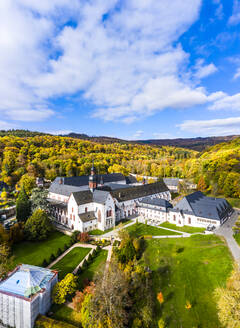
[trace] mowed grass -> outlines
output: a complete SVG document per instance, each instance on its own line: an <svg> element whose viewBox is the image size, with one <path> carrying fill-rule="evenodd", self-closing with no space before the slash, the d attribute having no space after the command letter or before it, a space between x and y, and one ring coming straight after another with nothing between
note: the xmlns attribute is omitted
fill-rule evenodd
<svg viewBox="0 0 240 328"><path fill-rule="evenodd" d="M55 230L48 238L47 240L34 242L30 242L26 241L13 245L14 265L21 264L21 263L34 265L41 266L44 259L49 260L52 253L56 254L58 249L59 248L63 249L65 244L70 244L70 237L61 233Z"/></svg>
<svg viewBox="0 0 240 328"><path fill-rule="evenodd" d="M233 235L234 238L238 244L239 246L240 244L240 233L237 233Z"/></svg>
<svg viewBox="0 0 240 328"><path fill-rule="evenodd" d="M126 229L132 237L138 237L150 235L153 236L172 235L182 235L179 233L170 231L156 227L151 226L146 224L138 223L136 223L128 227L126 227Z"/></svg>
<svg viewBox="0 0 240 328"><path fill-rule="evenodd" d="M100 270L101 270L107 259L107 254L109 253L105 250L100 250L100 251L98 254L92 261L85 270L81 273L80 274L78 280L80 288L82 288L84 283L84 280L87 279L90 281L92 281L95 274Z"/></svg>
<svg viewBox="0 0 240 328"><path fill-rule="evenodd" d="M216 305L213 293L216 287L225 285L226 280L232 269L232 259L227 247L221 239L216 236L212 235L205 236L201 235L196 235L189 238L167 239L160 239L148 240L144 256L145 260L153 271L153 282L154 296L157 314L153 322L152 327L157 327L157 322L162 314L166 327L171 328L191 328L195 327L210 328L219 328L220 326L217 315ZM164 297L164 302L161 309L156 297L158 292L162 292ZM186 309L186 303L188 300L192 305L191 309Z"/></svg>
<svg viewBox="0 0 240 328"><path fill-rule="evenodd" d="M104 231L99 229L96 229L89 232L90 235L101 235L106 234L106 233L111 231L115 229L114 228L110 228L110 229ZM130 223L132 221L128 219L124 219L126 220L122 220L116 224L115 228L117 228L120 224L125 225Z"/></svg>
<svg viewBox="0 0 240 328"><path fill-rule="evenodd" d="M204 228L196 227L187 226L179 227L174 224L172 224L168 222L165 222L161 224L158 226L163 227L176 230L183 232L192 233L203 232L207 229Z"/></svg>
<svg viewBox="0 0 240 328"><path fill-rule="evenodd" d="M53 312L52 318L53 318L56 320L62 321L75 326L76 327L82 327L80 323L81 318L80 317L80 313L77 312L72 309L66 305L58 305L54 304L51 308L51 312Z"/></svg>
<svg viewBox="0 0 240 328"><path fill-rule="evenodd" d="M50 268L56 270L59 272L59 279L63 279L64 277L67 273L71 273L84 258L89 252L91 249L92 248L75 247L67 254L60 260L54 265Z"/></svg>

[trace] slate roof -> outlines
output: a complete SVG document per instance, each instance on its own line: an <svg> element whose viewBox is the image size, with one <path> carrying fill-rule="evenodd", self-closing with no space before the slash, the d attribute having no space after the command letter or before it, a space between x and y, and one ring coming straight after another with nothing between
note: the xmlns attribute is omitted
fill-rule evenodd
<svg viewBox="0 0 240 328"><path fill-rule="evenodd" d="M130 175L126 177L126 183L129 184L137 183L138 182L136 178L136 177Z"/></svg>
<svg viewBox="0 0 240 328"><path fill-rule="evenodd" d="M142 185L133 186L130 188L123 188L119 190L117 190L111 191L111 195L115 198L120 202L144 197L162 192L166 192L169 191L167 187L163 181L159 181L154 183Z"/></svg>
<svg viewBox="0 0 240 328"><path fill-rule="evenodd" d="M186 214L192 214L199 217L207 218L216 220L220 220L223 218L225 218L228 213L232 209L230 204L225 199L221 198L206 197L202 192L198 191L186 196L178 203L177 203L173 209L175 211L180 211Z"/></svg>
<svg viewBox="0 0 240 328"><path fill-rule="evenodd" d="M144 197L140 202L140 203L152 205L166 208L172 208L172 204L166 200L164 199L158 198Z"/></svg>
<svg viewBox="0 0 240 328"><path fill-rule="evenodd" d="M58 177L55 179L53 183L61 184L60 183L62 179L62 185L77 186L75 187L85 186L89 184L89 175L82 175L84 176L65 177ZM103 174L99 175L97 174L95 175L98 183L100 183L100 181L103 181L103 183L107 183L120 181L125 180L125 176L123 174L119 173L113 173L109 174Z"/></svg>
<svg viewBox="0 0 240 328"><path fill-rule="evenodd" d="M88 212L79 214L80 220L83 222L88 222L96 219L95 214L95 212L94 211L90 211Z"/></svg>
<svg viewBox="0 0 240 328"><path fill-rule="evenodd" d="M50 204L51 205L57 207L61 209L66 209L67 207L67 203L55 200L49 198L47 199Z"/></svg>
<svg viewBox="0 0 240 328"><path fill-rule="evenodd" d="M74 192L81 191L89 189L88 185L86 186L79 187L75 186L60 184L56 182L54 182L50 185L49 192L50 192L61 195L70 197L69 196Z"/></svg>
<svg viewBox="0 0 240 328"><path fill-rule="evenodd" d="M98 189L94 190L93 195L93 201L97 203L104 204L105 204L106 201L110 193L106 191L100 190L96 190Z"/></svg>
<svg viewBox="0 0 240 328"><path fill-rule="evenodd" d="M179 183L179 179L177 178L163 178L164 183L167 185L171 186L175 186L177 187Z"/></svg>
<svg viewBox="0 0 240 328"><path fill-rule="evenodd" d="M93 200L93 195L91 191L89 190L84 190L86 191L73 192L72 194L78 206L79 205L85 204L87 203L91 203Z"/></svg>

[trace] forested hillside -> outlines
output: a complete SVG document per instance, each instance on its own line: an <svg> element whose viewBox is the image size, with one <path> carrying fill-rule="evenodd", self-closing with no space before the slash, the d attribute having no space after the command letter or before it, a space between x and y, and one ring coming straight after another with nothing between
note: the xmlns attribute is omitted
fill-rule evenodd
<svg viewBox="0 0 240 328"><path fill-rule="evenodd" d="M165 177L176 177L187 178L199 184L199 189L216 195L221 194L231 197L240 197L240 138L236 139L232 141L217 145L202 153L181 148L170 147L166 146L160 147L127 143L127 144L120 143L104 144L65 137L47 136L22 137L10 136L0 137L0 155L1 179L9 185L13 187L20 179L24 173L34 177L43 176L47 179L53 180L57 176L67 176L89 174L92 161L93 159L98 173L115 172L120 172L126 175L130 173L134 173L152 176Z"/></svg>

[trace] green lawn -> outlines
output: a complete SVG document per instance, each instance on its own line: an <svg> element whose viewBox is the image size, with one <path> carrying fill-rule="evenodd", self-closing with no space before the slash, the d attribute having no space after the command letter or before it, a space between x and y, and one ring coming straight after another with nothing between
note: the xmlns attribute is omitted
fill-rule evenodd
<svg viewBox="0 0 240 328"><path fill-rule="evenodd" d="M96 229L89 232L90 235L99 235L106 234L108 232L112 231L114 228L110 228L110 229L103 231L99 229ZM116 224L115 228L117 227L121 224L124 225L128 224L128 222L129 224L131 220L127 219L126 220L122 220Z"/></svg>
<svg viewBox="0 0 240 328"><path fill-rule="evenodd" d="M153 272L153 287L155 295L155 301L157 314L154 318L152 327L156 327L161 314L165 321L166 327L171 328L191 328L195 327L210 328L219 328L220 325L218 321L215 301L213 296L213 292L216 287L225 285L226 279L232 268L232 259L227 247L221 239L216 236L212 235L205 236L201 235L196 235L189 238L169 239L154 239L146 241L147 247L144 255L145 263L144 265L148 264ZM161 290L165 299L161 309L156 297ZM187 310L185 307L187 301L191 302L192 308Z"/></svg>
<svg viewBox="0 0 240 328"><path fill-rule="evenodd" d="M63 304L64 305L58 305L54 304L51 308L51 312L53 312L53 316L52 317L57 320L71 324L75 326L76 327L82 327L80 323L80 314L67 306Z"/></svg>
<svg viewBox="0 0 240 328"><path fill-rule="evenodd" d="M95 274L98 270L102 268L102 267L105 263L107 259L107 254L109 253L105 250L100 250L100 251L97 256L93 259L92 263L79 275L79 279L78 279L80 287L82 288L83 287L83 283L86 278L90 281L92 280Z"/></svg>
<svg viewBox="0 0 240 328"><path fill-rule="evenodd" d="M165 223L160 224L160 228L161 226L163 227L176 230L183 232L192 233L200 232L204 232L206 230L205 228L193 227L187 226L179 227L174 224L172 224L168 222L163 222Z"/></svg>
<svg viewBox="0 0 240 328"><path fill-rule="evenodd" d="M13 245L14 265L20 264L22 263L34 265L41 266L44 259L49 259L52 253L56 254L58 248L63 249L64 245L70 243L70 237L59 232L58 231L54 231L47 240L43 241L33 242L28 242L26 241Z"/></svg>
<svg viewBox="0 0 240 328"><path fill-rule="evenodd" d="M237 234L233 234L233 236L240 247L240 233L235 233Z"/></svg>
<svg viewBox="0 0 240 328"><path fill-rule="evenodd" d="M130 234L130 235L134 237L138 237L146 235L158 236L165 235L180 235L180 233L170 231L156 227L140 223L136 223L132 225L126 228L126 229Z"/></svg>
<svg viewBox="0 0 240 328"><path fill-rule="evenodd" d="M50 268L56 270L59 272L59 278L62 279L67 273L71 273L84 258L89 252L92 249L90 248L75 247L66 255L59 261L53 266Z"/></svg>

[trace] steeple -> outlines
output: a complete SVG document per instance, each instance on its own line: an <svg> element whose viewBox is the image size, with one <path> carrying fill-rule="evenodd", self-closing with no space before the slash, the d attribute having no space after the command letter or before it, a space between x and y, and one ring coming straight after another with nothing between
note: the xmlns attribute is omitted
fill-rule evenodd
<svg viewBox="0 0 240 328"><path fill-rule="evenodd" d="M92 192L96 189L97 185L97 177L95 173L94 161L92 162L91 175L89 177L89 188Z"/></svg>

